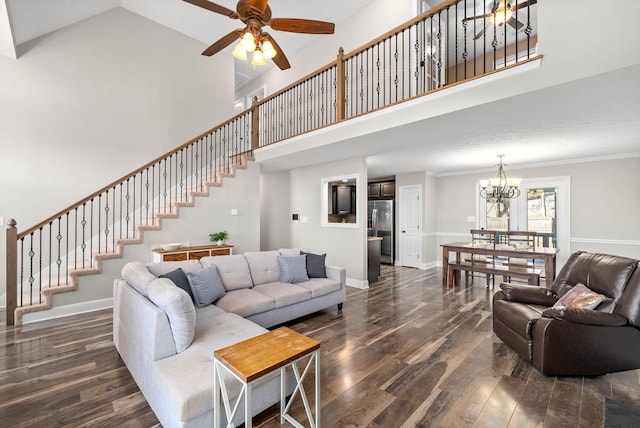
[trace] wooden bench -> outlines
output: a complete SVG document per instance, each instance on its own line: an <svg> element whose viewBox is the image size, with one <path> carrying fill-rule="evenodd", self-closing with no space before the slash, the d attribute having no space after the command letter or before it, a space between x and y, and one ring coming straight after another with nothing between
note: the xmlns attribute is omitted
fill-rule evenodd
<svg viewBox="0 0 640 428"><path fill-rule="evenodd" d="M541 270L528 267L524 265L504 265L481 261L463 261L459 262L450 262L448 265L448 286L451 287L454 283L459 283L460 271L470 271L488 274L499 275L507 277L520 277L527 278L532 285L539 286L540 280Z"/></svg>

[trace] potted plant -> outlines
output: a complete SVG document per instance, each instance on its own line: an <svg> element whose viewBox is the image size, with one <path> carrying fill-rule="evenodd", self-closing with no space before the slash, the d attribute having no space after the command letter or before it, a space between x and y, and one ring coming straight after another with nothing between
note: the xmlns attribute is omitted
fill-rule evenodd
<svg viewBox="0 0 640 428"><path fill-rule="evenodd" d="M220 231L222 232L217 232L209 235L211 241L216 243L218 245L223 245L228 237L228 233L225 231Z"/></svg>

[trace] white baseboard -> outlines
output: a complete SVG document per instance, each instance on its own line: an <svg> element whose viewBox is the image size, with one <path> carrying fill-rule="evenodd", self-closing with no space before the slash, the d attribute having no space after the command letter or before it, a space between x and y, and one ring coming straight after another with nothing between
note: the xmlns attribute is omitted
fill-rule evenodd
<svg viewBox="0 0 640 428"><path fill-rule="evenodd" d="M419 266L419 269L422 270L427 270L435 268L441 266L441 262L435 261L431 261L433 262L423 263L422 262Z"/></svg>
<svg viewBox="0 0 640 428"><path fill-rule="evenodd" d="M367 289L369 288L369 284L368 280L358 280L350 278L346 278L346 285L349 286L360 289Z"/></svg>
<svg viewBox="0 0 640 428"><path fill-rule="evenodd" d="M102 299L57 307L47 310L24 314L22 319L22 323L25 324L33 322L59 318L78 314L91 312L104 309L113 308L113 298Z"/></svg>

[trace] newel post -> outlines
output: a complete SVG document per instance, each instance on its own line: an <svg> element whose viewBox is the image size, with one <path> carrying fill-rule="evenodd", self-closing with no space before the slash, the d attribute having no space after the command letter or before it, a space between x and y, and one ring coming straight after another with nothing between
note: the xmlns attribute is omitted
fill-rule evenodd
<svg viewBox="0 0 640 428"><path fill-rule="evenodd" d="M344 120L345 118L346 100L345 102L346 94L346 88L345 68L344 51L342 47L339 50L337 57L336 70L336 121L339 122Z"/></svg>
<svg viewBox="0 0 640 428"><path fill-rule="evenodd" d="M16 221L12 218L8 223L8 227L6 231L6 326L12 326L15 322L15 310L17 306L17 234Z"/></svg>
<svg viewBox="0 0 640 428"><path fill-rule="evenodd" d="M255 150L259 148L259 115L258 98L254 96L251 110L252 108L252 150Z"/></svg>

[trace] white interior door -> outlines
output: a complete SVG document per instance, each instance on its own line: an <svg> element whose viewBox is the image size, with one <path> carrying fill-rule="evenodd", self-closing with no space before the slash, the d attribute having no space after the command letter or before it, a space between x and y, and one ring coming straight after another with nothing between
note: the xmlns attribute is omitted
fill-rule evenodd
<svg viewBox="0 0 640 428"><path fill-rule="evenodd" d="M399 235L400 257L399 264L402 266L419 268L420 260L421 243L420 232L420 226L422 215L422 211L420 199L422 189L420 185L414 185L410 186L399 186L399 193L400 200L399 209Z"/></svg>

